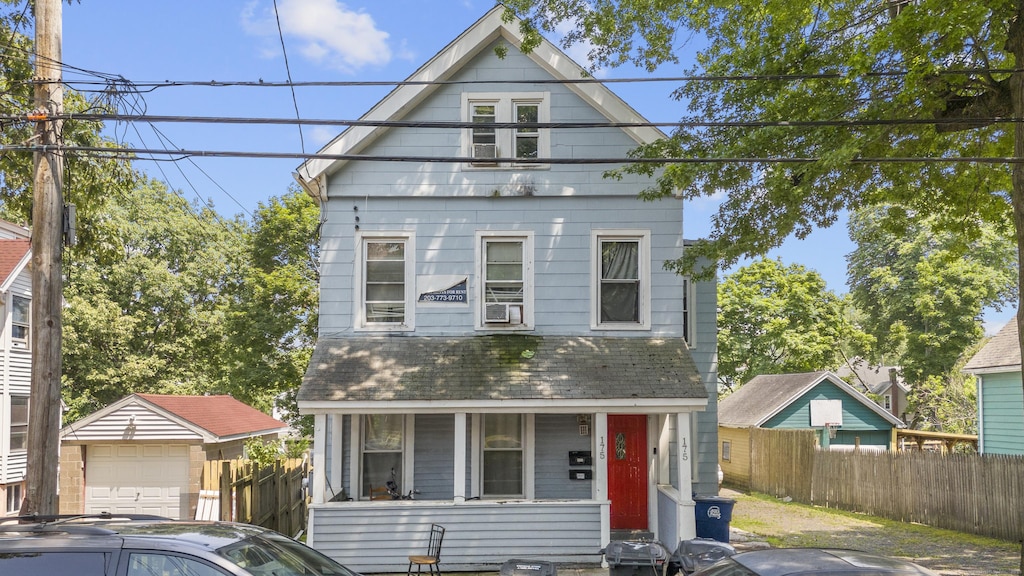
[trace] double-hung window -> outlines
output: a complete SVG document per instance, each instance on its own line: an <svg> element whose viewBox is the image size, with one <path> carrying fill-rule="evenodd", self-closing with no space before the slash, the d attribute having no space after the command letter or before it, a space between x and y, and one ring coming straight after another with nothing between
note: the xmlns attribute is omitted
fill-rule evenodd
<svg viewBox="0 0 1024 576"><path fill-rule="evenodd" d="M10 434L9 447L10 451L23 451L27 449L27 443L29 412L29 396L25 395L12 395L10 401Z"/></svg>
<svg viewBox="0 0 1024 576"><path fill-rule="evenodd" d="M487 497L524 497L525 429L522 415L516 414L485 414L483 418L482 465L482 496Z"/></svg>
<svg viewBox="0 0 1024 576"><path fill-rule="evenodd" d="M627 330L650 329L650 236L648 231L609 230L592 232L593 274L594 282L592 294L592 329Z"/></svg>
<svg viewBox="0 0 1024 576"><path fill-rule="evenodd" d="M28 348L30 341L31 311L31 300L27 298L18 296L13 296L12 301L12 326L11 337L13 346L19 348Z"/></svg>
<svg viewBox="0 0 1024 576"><path fill-rule="evenodd" d="M533 235L518 236L487 232L478 234L478 260L480 264L479 301L482 305L480 312L481 326L492 329L511 328L529 328L532 324L532 253Z"/></svg>
<svg viewBox="0 0 1024 576"><path fill-rule="evenodd" d="M384 489L390 480L400 483L403 476L403 460L405 432L404 427L404 416L396 414L375 414L362 416L362 455L361 468L362 484L361 493L363 498L370 498L376 490Z"/></svg>
<svg viewBox="0 0 1024 576"><path fill-rule="evenodd" d="M479 167L492 167L501 166L507 168L528 166L533 167L540 166L537 160L550 156L550 131L537 125L550 122L548 93L463 93L463 120L472 123L472 127L465 129L463 137L465 155L474 159L469 165ZM511 160L500 164L497 159Z"/></svg>
<svg viewBox="0 0 1024 576"><path fill-rule="evenodd" d="M360 257L356 284L361 292L356 328L370 330L409 330L413 328L412 292L413 266L412 261L414 249L411 236L383 235L361 235L358 242Z"/></svg>

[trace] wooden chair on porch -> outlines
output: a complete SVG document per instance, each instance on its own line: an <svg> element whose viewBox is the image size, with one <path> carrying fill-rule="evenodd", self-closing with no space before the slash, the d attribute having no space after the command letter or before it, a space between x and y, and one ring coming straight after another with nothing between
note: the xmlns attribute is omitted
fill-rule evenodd
<svg viewBox="0 0 1024 576"><path fill-rule="evenodd" d="M413 575L412 568L415 564L417 568L416 574L420 574L422 567L427 565L430 575L442 576L439 566L442 543L445 532L445 528L437 524L432 524L430 531L427 551L425 555L410 555L407 576Z"/></svg>

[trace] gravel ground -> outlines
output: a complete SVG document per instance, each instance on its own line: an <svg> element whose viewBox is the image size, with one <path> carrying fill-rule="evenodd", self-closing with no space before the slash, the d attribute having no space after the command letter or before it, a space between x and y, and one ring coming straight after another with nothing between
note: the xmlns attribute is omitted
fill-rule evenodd
<svg viewBox="0 0 1024 576"><path fill-rule="evenodd" d="M758 498L724 488L719 495L736 500L730 524L732 544L739 550L763 546L769 541L776 547L788 546L849 548L908 559L947 576L1001 576L1020 575L1021 555L1020 544L978 537L955 532L861 516L838 514L827 509Z"/></svg>

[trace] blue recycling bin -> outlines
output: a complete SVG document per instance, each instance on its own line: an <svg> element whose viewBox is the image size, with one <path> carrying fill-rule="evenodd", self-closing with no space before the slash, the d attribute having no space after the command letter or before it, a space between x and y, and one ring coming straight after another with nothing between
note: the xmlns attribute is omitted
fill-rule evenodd
<svg viewBox="0 0 1024 576"><path fill-rule="evenodd" d="M730 539L730 521L735 500L718 496L695 496L696 534L698 538L710 538L719 542L728 543Z"/></svg>

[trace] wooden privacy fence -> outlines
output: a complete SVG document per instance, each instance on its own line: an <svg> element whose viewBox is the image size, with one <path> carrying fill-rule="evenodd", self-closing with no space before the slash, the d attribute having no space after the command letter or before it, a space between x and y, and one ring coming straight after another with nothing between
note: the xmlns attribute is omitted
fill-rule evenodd
<svg viewBox="0 0 1024 576"><path fill-rule="evenodd" d="M816 448L813 430L808 438L795 433L801 430L751 430L751 490L779 497L787 496L798 502L828 507L1014 541L1020 540L1024 533L1024 457L922 452L834 452Z"/></svg>
<svg viewBox="0 0 1024 576"><path fill-rule="evenodd" d="M303 479L307 477L309 463L303 459L286 459L277 461L271 465L261 467L249 460L208 461L204 463L200 509L203 510L203 500L213 495L218 499L219 519L253 524L269 528L290 536L296 536L306 526L307 502Z"/></svg>

